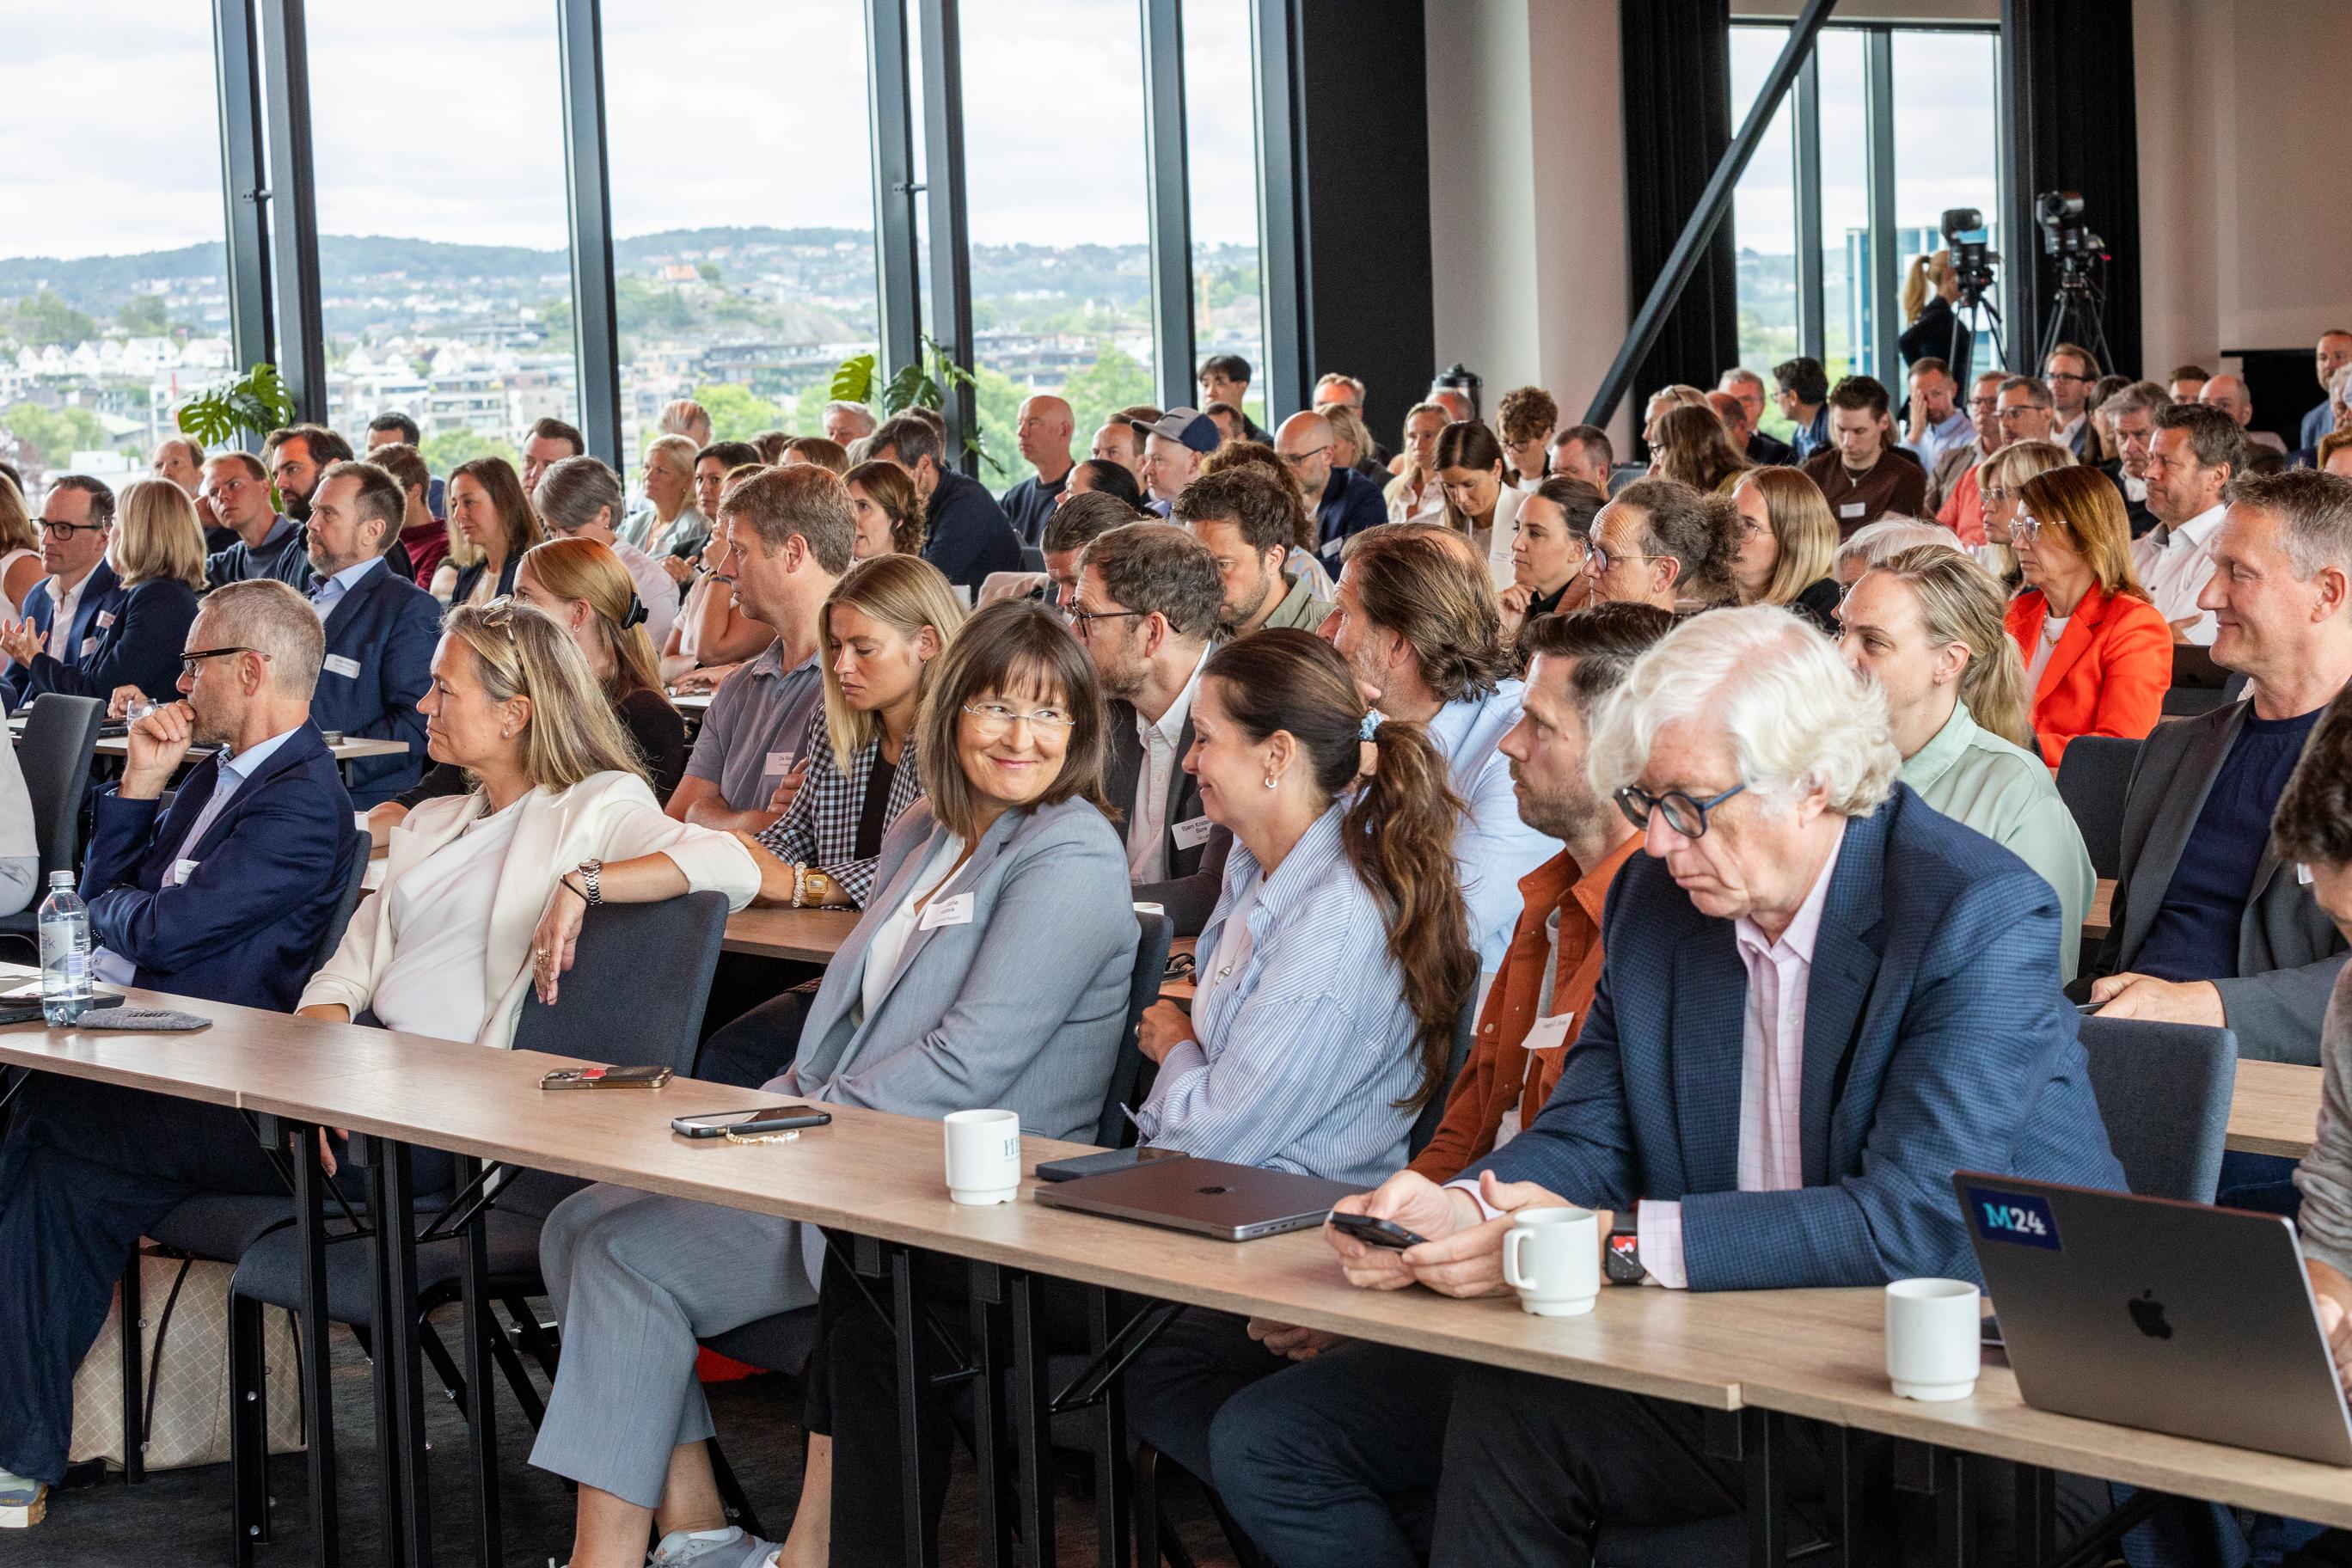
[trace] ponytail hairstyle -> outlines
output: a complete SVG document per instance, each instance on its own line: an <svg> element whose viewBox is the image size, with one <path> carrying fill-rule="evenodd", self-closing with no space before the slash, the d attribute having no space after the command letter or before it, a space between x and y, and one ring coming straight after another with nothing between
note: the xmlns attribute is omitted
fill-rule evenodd
<svg viewBox="0 0 2352 1568"><path fill-rule="evenodd" d="M1904 581L1914 592L1930 645L1965 644L1971 657L1959 682L1959 697L1979 726L2028 751L2033 751L2030 693L2026 690L2021 653L2005 627L2006 589L1989 569L1966 553L1939 546L1913 546L1868 569Z"/></svg>
<svg viewBox="0 0 2352 1568"><path fill-rule="evenodd" d="M1458 1019L1472 994L1478 971L1452 846L1464 805L1451 788L1449 766L1422 724L1389 720L1364 740L1368 711L1345 659L1328 644L1303 629L1268 629L1226 644L1210 656L1202 674L1219 682L1219 700L1236 725L1255 743L1285 731L1297 742L1312 767L1315 788L1328 800L1353 794L1341 822L1341 843L1351 869L1381 905L1389 942L1416 1024L1415 1047L1422 1064L1421 1083L1401 1109L1418 1109L1440 1089Z"/></svg>
<svg viewBox="0 0 2352 1568"><path fill-rule="evenodd" d="M596 631L612 658L615 671L607 685L607 696L616 701L639 689L664 696L656 658L645 626L648 612L635 593L635 584L617 555L601 541L564 535L535 545L524 555L537 582L556 598L583 600L594 614Z"/></svg>
<svg viewBox="0 0 2352 1568"><path fill-rule="evenodd" d="M968 616L949 582L936 567L916 556L894 552L856 563L838 581L824 604L820 619L824 713L828 738L837 764L846 775L857 752L883 737L885 726L880 712L852 710L844 697L836 667L840 644L833 626L832 611L847 605L894 629L911 645L927 626L934 632L938 647L933 658L920 665L916 680L917 709L929 691L933 675Z"/></svg>
<svg viewBox="0 0 2352 1568"><path fill-rule="evenodd" d="M1923 254L1913 258L1906 269L1900 300L1905 323L1916 322L1930 298L1953 268L1949 250L1940 250L1930 255Z"/></svg>

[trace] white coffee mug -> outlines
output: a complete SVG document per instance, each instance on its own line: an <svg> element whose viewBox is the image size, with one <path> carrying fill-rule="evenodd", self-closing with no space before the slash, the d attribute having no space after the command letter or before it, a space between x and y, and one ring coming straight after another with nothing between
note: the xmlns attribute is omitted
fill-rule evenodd
<svg viewBox="0 0 2352 1568"><path fill-rule="evenodd" d="M954 1111L944 1117L947 1179L951 1199L960 1204L978 1205L1012 1202L1017 1194L1021 1174L1021 1127L1016 1111L992 1109Z"/></svg>
<svg viewBox="0 0 2352 1568"><path fill-rule="evenodd" d="M1591 1210L1573 1207L1553 1206L1520 1211L1504 1238L1505 1280L1518 1293L1524 1311L1538 1316L1574 1316L1591 1312L1600 1289L1601 1268L1598 1217Z"/></svg>
<svg viewBox="0 0 2352 1568"><path fill-rule="evenodd" d="M1977 1383L1981 1363L1981 1322L1979 1288L1969 1281L1930 1278L1899 1280L1885 1286L1886 1369L1895 1395L1926 1403L1968 1398Z"/></svg>

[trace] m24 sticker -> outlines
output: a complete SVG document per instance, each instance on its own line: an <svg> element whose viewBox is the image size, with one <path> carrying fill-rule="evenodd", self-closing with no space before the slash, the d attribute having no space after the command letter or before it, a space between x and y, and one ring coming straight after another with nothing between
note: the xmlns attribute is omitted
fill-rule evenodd
<svg viewBox="0 0 2352 1568"><path fill-rule="evenodd" d="M1979 1187L1967 1188L1967 1205L1975 1232L1982 1239L2056 1250L2063 1248L2051 1206L2043 1197Z"/></svg>

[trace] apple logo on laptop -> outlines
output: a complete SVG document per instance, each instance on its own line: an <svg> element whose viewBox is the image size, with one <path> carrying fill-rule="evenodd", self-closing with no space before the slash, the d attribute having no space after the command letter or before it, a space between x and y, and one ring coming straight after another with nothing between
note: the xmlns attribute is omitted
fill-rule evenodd
<svg viewBox="0 0 2352 1568"><path fill-rule="evenodd" d="M2155 1300L2152 1289L2128 1302L2128 1311L2136 1326L2144 1335L2155 1339L2168 1340L2172 1337L2173 1329L2167 1320L2164 1305Z"/></svg>

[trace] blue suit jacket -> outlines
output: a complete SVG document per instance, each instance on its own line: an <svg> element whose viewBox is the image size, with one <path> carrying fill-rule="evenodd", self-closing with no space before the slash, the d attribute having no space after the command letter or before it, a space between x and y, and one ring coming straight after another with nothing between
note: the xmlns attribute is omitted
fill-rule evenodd
<svg viewBox="0 0 2352 1568"><path fill-rule="evenodd" d="M152 579L121 592L102 626L96 626L96 647L76 665L64 664L46 651L31 660L26 700L49 691L106 699L120 686L134 685L152 699L169 700L175 692L188 631L199 611L195 591L176 579Z"/></svg>
<svg viewBox="0 0 2352 1568"><path fill-rule="evenodd" d="M1348 538L1389 521L1382 489L1355 471L1335 467L1318 500L1318 551L1327 563L1337 569L1341 543Z"/></svg>
<svg viewBox="0 0 2352 1568"><path fill-rule="evenodd" d="M348 736L402 741L410 746L409 755L368 759L352 763L350 795L353 806L365 810L415 785L422 775L425 756L425 720L415 705L430 685L430 664L440 629L442 607L431 595L394 574L386 565L373 569L334 605L325 624L327 658L317 681L311 710L313 721L322 730L339 730Z"/></svg>
<svg viewBox="0 0 2352 1568"><path fill-rule="evenodd" d="M2090 1087L2074 1012L2060 994L2057 896L2015 856L1927 807L1907 786L1874 814L1849 821L1823 908L1810 973L1801 1103L1803 1187L1767 1193L1737 1190L1747 982L1731 921L1701 915L1660 862L1637 855L1616 879L1604 916L1603 968L1593 1003L1551 1099L1524 1133L1479 1164L1507 1180L1533 1180L1572 1201L1624 1212L1638 1199L1679 1200L1688 1285L1704 1289L1874 1285L1906 1277L1979 1278L1948 1175L1962 1167L2108 1189L2124 1186Z"/></svg>
<svg viewBox="0 0 2352 1568"><path fill-rule="evenodd" d="M162 888L184 837L210 799L220 764L216 753L189 772L159 823L154 801L123 801L110 785L99 795L80 890L89 906L92 942L132 961L140 986L253 1007L290 1012L318 961L321 939L362 845L336 765L315 723L305 723L239 788L186 857L198 864L178 886Z"/></svg>
<svg viewBox="0 0 2352 1568"><path fill-rule="evenodd" d="M100 614L118 612L123 593L110 566L103 559L93 568L76 609L74 623L64 639L50 636L47 647L79 652L86 639L96 639ZM44 635L52 633L56 605L51 589L53 579L44 578L27 592L23 606L24 613ZM36 693L28 667L12 664L0 681L11 710L26 704Z"/></svg>

